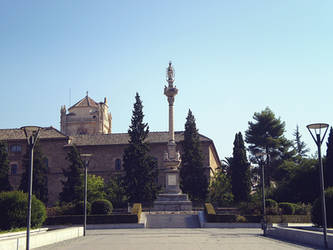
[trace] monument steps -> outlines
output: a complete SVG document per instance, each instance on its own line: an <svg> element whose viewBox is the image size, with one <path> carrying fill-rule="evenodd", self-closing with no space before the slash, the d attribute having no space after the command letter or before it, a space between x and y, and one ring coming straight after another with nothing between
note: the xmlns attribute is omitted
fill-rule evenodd
<svg viewBox="0 0 333 250"><path fill-rule="evenodd" d="M197 214L184 213L174 214L153 213L151 214L147 214L146 217L147 221L146 222L146 227L149 228L200 228L200 226L199 219Z"/></svg>
<svg viewBox="0 0 333 250"><path fill-rule="evenodd" d="M185 194L177 193L179 194L173 193L161 193L154 202L154 206L152 210L155 211L192 211L192 202L189 200L187 195Z"/></svg>

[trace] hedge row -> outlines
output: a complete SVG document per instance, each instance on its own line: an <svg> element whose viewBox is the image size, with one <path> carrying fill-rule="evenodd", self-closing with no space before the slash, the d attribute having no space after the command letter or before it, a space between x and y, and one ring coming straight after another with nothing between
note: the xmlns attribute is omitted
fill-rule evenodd
<svg viewBox="0 0 333 250"><path fill-rule="evenodd" d="M246 215L243 216L231 214L218 214L214 215L210 214L206 214L206 216L207 222L218 223L243 223L241 222L250 223L260 223L262 216ZM310 215L270 215L268 216L267 217L267 222L270 223L311 223L311 219Z"/></svg>
<svg viewBox="0 0 333 250"><path fill-rule="evenodd" d="M206 203L205 206L205 214L207 222L220 223L234 223L238 222L239 223L243 222L252 223L260 223L262 216L260 215L247 215L223 214L216 214L214 207L210 203ZM311 223L311 219L310 215L268 215L266 218L269 224L270 223ZM274 200L273 202L269 202L274 205ZM289 203L287 206L289 207Z"/></svg>
<svg viewBox="0 0 333 250"><path fill-rule="evenodd" d="M120 214L114 215L110 214L112 215L88 215L87 218L87 224L111 224L132 223L138 223L139 219L137 215L135 214ZM44 224L46 225L50 225L75 224L83 224L84 216L82 215L63 215L65 216L61 216L49 217L47 218Z"/></svg>
<svg viewBox="0 0 333 250"><path fill-rule="evenodd" d="M267 218L268 223L311 223L311 216L309 215L268 215Z"/></svg>
<svg viewBox="0 0 333 250"><path fill-rule="evenodd" d="M282 202L278 203L275 201L271 199L266 199L265 203L266 205L266 214L271 215L295 215L293 214L300 215L309 215L311 210L311 205L302 203L298 203Z"/></svg>
<svg viewBox="0 0 333 250"><path fill-rule="evenodd" d="M243 216L231 214L206 214L206 218L207 222L218 223L234 223L238 222L239 223L258 223L260 222L262 217L260 216L247 215Z"/></svg>

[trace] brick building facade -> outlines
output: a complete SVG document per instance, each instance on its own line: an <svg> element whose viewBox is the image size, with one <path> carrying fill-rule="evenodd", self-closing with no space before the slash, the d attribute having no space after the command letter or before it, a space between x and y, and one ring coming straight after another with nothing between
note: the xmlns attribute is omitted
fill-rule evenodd
<svg viewBox="0 0 333 250"><path fill-rule="evenodd" d="M106 99L102 102L98 103L91 99L88 95L66 111L65 106L61 107L61 131L51 127L43 128L40 133L40 142L41 151L47 157L48 177L49 205L53 205L57 200L62 188L61 180L64 180L62 169L69 167L69 163L66 159L68 150L75 144L81 153L87 153L92 154L89 165L89 173L101 176L107 181L113 175L123 175L123 170L122 163L124 150L128 144L129 138L127 133L111 133L111 115L108 111ZM0 141L4 141L8 144L8 149L10 165L10 182L16 190L19 186L23 170L22 167L22 160L26 150L26 139L23 131L19 129L0 129ZM208 179L221 164L216 150L212 140L200 134L201 150L204 157L204 165L206 169L206 175ZM169 138L169 132L150 132L147 139L150 146L151 155L157 159L159 169L163 169L163 162ZM175 132L176 151L182 152L181 143L183 139L183 132ZM163 176L163 171L159 171L158 183L163 187L165 186L165 176Z"/></svg>

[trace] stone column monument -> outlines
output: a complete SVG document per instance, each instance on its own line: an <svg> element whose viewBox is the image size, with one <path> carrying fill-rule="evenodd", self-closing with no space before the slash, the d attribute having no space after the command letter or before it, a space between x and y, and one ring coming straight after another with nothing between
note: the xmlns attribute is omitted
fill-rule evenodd
<svg viewBox="0 0 333 250"><path fill-rule="evenodd" d="M167 69L167 78L168 86L164 86L164 96L166 94L169 105L169 136L168 140L167 151L165 154L164 160L165 184L165 193L180 193L181 191L179 185L179 168L181 161L179 152L176 151L176 146L174 132L174 118L173 113L175 97L178 93L178 89L173 85L174 81L174 70L172 66L171 62L169 62L169 66Z"/></svg>
<svg viewBox="0 0 333 250"><path fill-rule="evenodd" d="M154 211L192 211L192 202L188 200L187 194L181 194L179 172L179 168L181 161L180 157L180 153L176 151L176 145L174 131L174 121L173 112L175 97L178 93L178 89L173 85L174 81L174 70L170 61L167 70L167 78L168 86L164 86L164 96L166 94L169 105L169 135L167 147L167 151L164 153L163 166L161 169L161 173L165 180L164 192L158 195L158 196L154 203Z"/></svg>

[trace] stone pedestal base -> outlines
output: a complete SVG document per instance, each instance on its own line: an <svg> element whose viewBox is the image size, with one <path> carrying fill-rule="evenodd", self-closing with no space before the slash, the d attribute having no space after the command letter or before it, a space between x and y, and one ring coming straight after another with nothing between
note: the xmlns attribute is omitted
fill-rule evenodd
<svg viewBox="0 0 333 250"><path fill-rule="evenodd" d="M192 211L192 202L188 200L188 198L186 194L181 194L161 193L163 194L159 194L157 198L154 202L153 212L154 211Z"/></svg>

